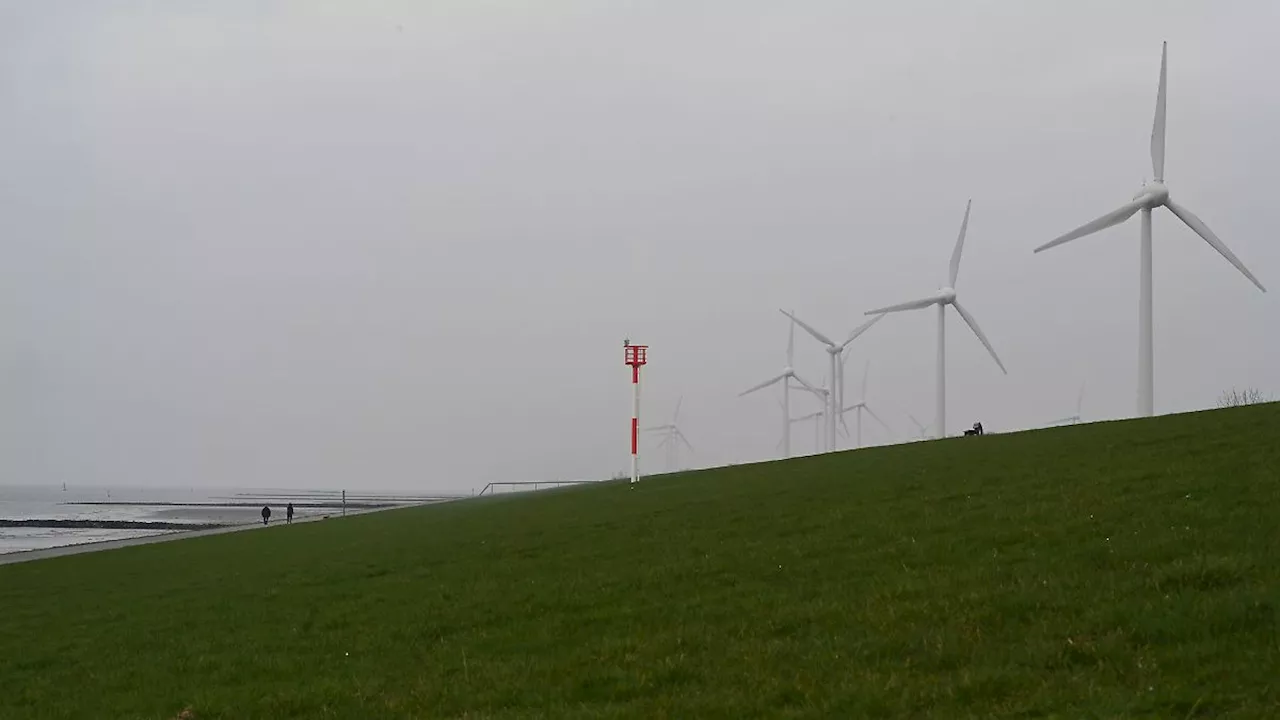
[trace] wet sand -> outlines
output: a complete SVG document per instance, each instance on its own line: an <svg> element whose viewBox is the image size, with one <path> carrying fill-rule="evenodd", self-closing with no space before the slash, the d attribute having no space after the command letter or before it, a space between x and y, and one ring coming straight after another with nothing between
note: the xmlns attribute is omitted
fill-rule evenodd
<svg viewBox="0 0 1280 720"><path fill-rule="evenodd" d="M155 520L178 519L195 523L226 524L261 524L261 506L249 507L219 507L213 506L196 508L191 507L162 509L151 512L148 517ZM325 515L334 516L341 516L341 509L300 508L295 506L295 522L304 518L321 517ZM286 520L286 505L270 505L272 523ZM348 514L354 514L349 508Z"/></svg>
<svg viewBox="0 0 1280 720"><path fill-rule="evenodd" d="M68 529L131 530L186 530L209 529L223 525L223 523L177 522L146 520L65 519L61 518L28 518L19 520L0 519L0 528Z"/></svg>
<svg viewBox="0 0 1280 720"><path fill-rule="evenodd" d="M251 522L237 522L238 524L211 529L187 531L171 531L160 534L116 540L92 542L41 549L0 554L0 566L68 555L103 551L132 546L259 529L269 529L286 524L282 506L278 513L274 507L270 525L264 527L259 515ZM336 520L341 518L341 511L328 513L305 515L295 514L294 524L324 520ZM347 517L413 506L407 505L362 510L357 512L348 511Z"/></svg>

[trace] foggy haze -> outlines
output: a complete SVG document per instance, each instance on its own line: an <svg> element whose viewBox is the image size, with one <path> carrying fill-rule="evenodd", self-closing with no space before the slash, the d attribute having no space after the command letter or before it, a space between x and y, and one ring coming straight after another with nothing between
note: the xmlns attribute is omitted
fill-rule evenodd
<svg viewBox="0 0 1280 720"><path fill-rule="evenodd" d="M967 199L974 203L957 289L1010 371L1006 378L953 312L948 319L948 429L981 420L990 432L1035 427L1072 414L1083 383L1085 421L1131 416L1136 398L1138 219L1036 256L1033 248L1126 202L1151 174L1149 146L1162 40L1169 41L1167 183L1272 291L1264 295L1167 211L1154 213L1155 391L1157 414L1204 408L1233 385L1280 394L1280 206L1273 199L1280 103L1269 73L1280 65L1280 5L1262 0L1186 7L1156 2L1019 3L519 2L253 3L6 2L0 15L0 484L257 486L471 491L490 481L605 478L627 467L630 391L622 339L650 345L641 425L665 423L682 395L681 425L701 466L775 458L781 423L777 389L736 397L784 368L789 309L830 336L843 338L871 308L925 296L942 286ZM868 441L905 440L934 416L935 310L890 315L853 344L848 400L870 360L869 401L897 432L893 439L864 426ZM797 371L820 383L827 356L811 337L796 331ZM660 471L665 457L648 442L641 468ZM812 427L795 427L794 451L811 451ZM816 401L795 394L793 415L818 409Z"/></svg>

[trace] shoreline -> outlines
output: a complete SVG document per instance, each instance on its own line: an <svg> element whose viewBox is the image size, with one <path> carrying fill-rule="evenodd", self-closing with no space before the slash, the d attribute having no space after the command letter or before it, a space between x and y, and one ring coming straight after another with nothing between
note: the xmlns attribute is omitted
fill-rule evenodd
<svg viewBox="0 0 1280 720"><path fill-rule="evenodd" d="M159 530L154 534L122 539L93 541L0 554L0 566L71 555L105 551L132 546L260 529L289 525L283 518L270 525L264 525L259 521L225 525L211 528L192 530L181 529L169 530ZM350 517L389 510L423 506L441 501L401 504L361 510L344 515L311 515L295 518L292 524L297 524Z"/></svg>
<svg viewBox="0 0 1280 720"><path fill-rule="evenodd" d="M211 523L193 522L189 523L157 521L110 520L84 519L30 518L26 519L0 519L0 528L87 529L161 530L198 530L225 527L230 523Z"/></svg>
<svg viewBox="0 0 1280 720"><path fill-rule="evenodd" d="M62 505L87 506L121 506L144 507L198 507L221 508L258 508L264 505L281 505L279 502L163 502L137 501L78 501L58 503ZM345 503L347 509L374 509L398 506L393 502L349 502ZM338 501L328 502L297 502L291 503L297 508L326 508L339 509L345 505Z"/></svg>

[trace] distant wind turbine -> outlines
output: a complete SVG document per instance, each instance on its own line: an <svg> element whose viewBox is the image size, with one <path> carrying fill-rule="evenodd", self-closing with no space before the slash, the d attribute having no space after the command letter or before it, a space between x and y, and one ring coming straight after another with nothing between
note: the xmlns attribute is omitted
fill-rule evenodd
<svg viewBox="0 0 1280 720"><path fill-rule="evenodd" d="M821 428L823 424L821 417L824 413L821 411L807 414L800 417L790 418L790 424L795 424L805 422L811 420L815 420L815 437L814 454L821 452ZM807 392L807 389L797 385L790 389ZM781 452L782 446L782 440L779 441L775 448ZM781 407L781 400L777 400L780 409Z"/></svg>
<svg viewBox="0 0 1280 720"><path fill-rule="evenodd" d="M922 424L909 413L908 417L917 428L918 432L916 436L917 441L926 439L928 432L928 426Z"/></svg>
<svg viewBox="0 0 1280 720"><path fill-rule="evenodd" d="M869 361L865 365L861 388L861 393L858 401L842 408L841 415L856 410L855 422L856 434L855 447L862 448L862 412L866 412L888 432L892 432L888 425L876 414L866 402L867 394L867 383L869 371ZM843 369L841 375L843 379Z"/></svg>
<svg viewBox="0 0 1280 720"><path fill-rule="evenodd" d="M811 419L815 421L814 426L814 453L818 454L829 451L832 447L827 444L827 435L826 431L828 414L831 406L829 402L830 392L827 388L827 380L825 376L821 388L797 388L810 392L821 404L821 409L795 419L795 422L803 422Z"/></svg>
<svg viewBox="0 0 1280 720"><path fill-rule="evenodd" d="M1082 412L1082 404L1085 391L1083 383L1078 394L1076 412L1074 415L1053 422L1052 425L1074 424L1081 422Z"/></svg>
<svg viewBox="0 0 1280 720"><path fill-rule="evenodd" d="M836 446L836 429L837 425L838 409L843 407L843 363L837 361L851 343L883 317L882 314L865 322L853 331L843 343L836 343L788 311L779 310L825 346L825 350L829 355L830 373L832 380L832 391L828 397L828 408L830 412L826 415L828 448L833 450Z"/></svg>
<svg viewBox="0 0 1280 720"><path fill-rule="evenodd" d="M990 342L979 328L974 317L959 304L955 288L972 204L969 200L950 263L949 284L930 297L868 311L868 315L919 309L937 305L937 354L936 409L935 430L939 438L946 437L945 386L945 335L946 307L951 304L989 352L1002 371L1008 374Z"/></svg>
<svg viewBox="0 0 1280 720"><path fill-rule="evenodd" d="M671 423L645 428L645 432L656 433L661 433L663 437L657 446L665 449L667 456L667 468L668 472L680 470L679 451L682 444L692 453L694 449L685 436L678 425L681 406L684 398L680 397L677 402Z"/></svg>
<svg viewBox="0 0 1280 720"><path fill-rule="evenodd" d="M1173 201L1164 182L1166 123L1167 43L1162 45L1162 56L1154 119L1150 145L1154 182L1142 186L1131 202L1035 249L1036 253L1094 233L1121 223L1141 211L1137 415L1143 417L1152 416L1154 412L1152 293L1152 210L1162 206L1167 207L1173 214L1197 234L1263 292L1265 288L1221 240L1189 209Z"/></svg>
<svg viewBox="0 0 1280 720"><path fill-rule="evenodd" d="M784 457L791 457L791 449L790 386L789 380L793 379L802 386L812 391L817 389L798 376L793 368L794 354L794 331L795 325L794 321L789 324L789 334L787 350L786 363L782 373L764 382L758 384L740 393L740 397L771 386L779 382L783 382L783 449Z"/></svg>
<svg viewBox="0 0 1280 720"><path fill-rule="evenodd" d="M825 452L824 432L825 426L825 419L827 412L827 407L825 406L821 409L794 419L793 422L799 423L811 420L815 421L814 448L815 455Z"/></svg>
<svg viewBox="0 0 1280 720"><path fill-rule="evenodd" d="M775 447L776 452L782 452L785 438L780 438ZM796 418L792 418L788 417L788 426L792 425L800 421ZM783 404L780 398L776 400L780 412L784 412ZM791 389L804 389L800 386L797 386Z"/></svg>

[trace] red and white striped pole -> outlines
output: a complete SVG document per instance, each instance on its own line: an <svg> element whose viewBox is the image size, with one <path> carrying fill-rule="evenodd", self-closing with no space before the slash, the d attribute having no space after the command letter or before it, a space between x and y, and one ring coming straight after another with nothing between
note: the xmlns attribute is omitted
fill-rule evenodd
<svg viewBox="0 0 1280 720"><path fill-rule="evenodd" d="M647 363L647 346L633 345L628 340L624 343L626 362L632 369L633 399L633 409L631 421L631 483L637 483L639 479L638 448L639 415L640 409L640 368Z"/></svg>

